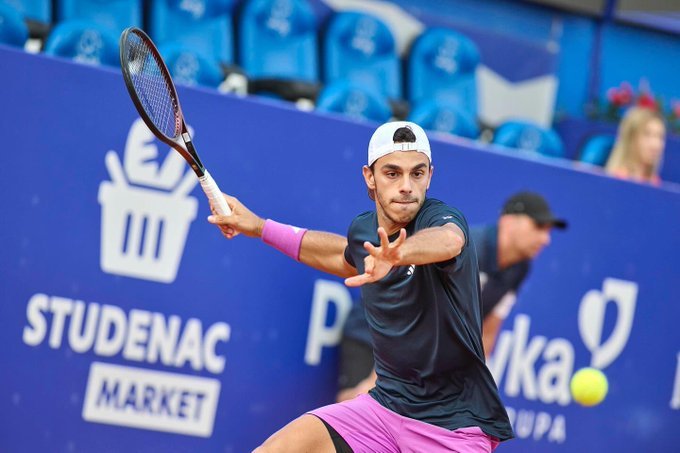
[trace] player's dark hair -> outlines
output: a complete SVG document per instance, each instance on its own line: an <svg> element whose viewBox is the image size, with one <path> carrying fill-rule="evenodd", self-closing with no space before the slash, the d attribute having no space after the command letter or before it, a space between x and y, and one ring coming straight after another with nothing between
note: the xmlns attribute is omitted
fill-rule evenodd
<svg viewBox="0 0 680 453"><path fill-rule="evenodd" d="M394 132L393 139L393 143L411 143L416 142L416 137L413 131L408 127L401 127Z"/></svg>

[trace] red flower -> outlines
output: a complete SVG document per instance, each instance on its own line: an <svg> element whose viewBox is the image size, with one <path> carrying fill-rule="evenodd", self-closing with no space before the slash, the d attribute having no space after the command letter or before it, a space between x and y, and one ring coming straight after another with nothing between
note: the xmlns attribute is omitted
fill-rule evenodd
<svg viewBox="0 0 680 453"><path fill-rule="evenodd" d="M668 104L660 97L656 97L653 93L648 82L644 79L642 79L636 91L629 82L621 82L619 86L609 88L606 92L606 102L598 101L593 111L596 118L619 121L629 106L636 106L642 108L649 109L663 115L670 126L670 130L680 134L680 99L672 99Z"/></svg>
<svg viewBox="0 0 680 453"><path fill-rule="evenodd" d="M621 107L626 105L630 103L632 99L632 94L622 89L610 88L607 92L607 97L610 103L617 107Z"/></svg>
<svg viewBox="0 0 680 453"><path fill-rule="evenodd" d="M641 107L656 110L658 106L657 107L657 103L653 97L648 93L641 93L637 101L637 105Z"/></svg>
<svg viewBox="0 0 680 453"><path fill-rule="evenodd" d="M614 103L618 96L618 89L616 88L609 88L606 93L607 97L608 100L612 103Z"/></svg>
<svg viewBox="0 0 680 453"><path fill-rule="evenodd" d="M621 104L622 105L626 105L630 104L633 98L633 94L632 91L629 91L623 89L619 91L619 97Z"/></svg>

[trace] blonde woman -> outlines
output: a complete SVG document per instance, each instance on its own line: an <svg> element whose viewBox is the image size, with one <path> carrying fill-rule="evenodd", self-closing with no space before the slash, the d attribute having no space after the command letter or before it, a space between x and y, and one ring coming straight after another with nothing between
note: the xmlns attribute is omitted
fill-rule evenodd
<svg viewBox="0 0 680 453"><path fill-rule="evenodd" d="M619 126L616 143L606 165L607 174L620 178L655 185L659 185L661 181L659 175L665 144L666 128L662 117L657 111L642 107L632 107L626 113Z"/></svg>

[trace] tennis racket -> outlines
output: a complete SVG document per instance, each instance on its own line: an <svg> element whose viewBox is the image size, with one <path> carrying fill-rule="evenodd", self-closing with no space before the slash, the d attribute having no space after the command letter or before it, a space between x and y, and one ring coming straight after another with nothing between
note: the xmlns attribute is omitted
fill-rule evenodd
<svg viewBox="0 0 680 453"><path fill-rule="evenodd" d="M155 45L146 33L134 26L124 30L120 38L120 61L125 84L132 100L141 118L156 137L176 150L186 160L198 177L201 186L213 206L219 215L230 215L231 211L219 188L201 161L195 149L185 122L174 83L166 66Z"/></svg>

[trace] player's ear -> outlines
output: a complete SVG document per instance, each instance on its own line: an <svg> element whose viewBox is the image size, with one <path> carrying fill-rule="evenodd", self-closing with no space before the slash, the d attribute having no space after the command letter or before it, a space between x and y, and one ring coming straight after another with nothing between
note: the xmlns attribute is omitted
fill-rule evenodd
<svg viewBox="0 0 680 453"><path fill-rule="evenodd" d="M375 181L374 174L370 167L364 165L362 169L363 175L367 186L369 190L375 190Z"/></svg>
<svg viewBox="0 0 680 453"><path fill-rule="evenodd" d="M432 177L434 172L434 166L432 165L430 165L429 170L429 177L427 186L427 190L429 190L431 182Z"/></svg>

